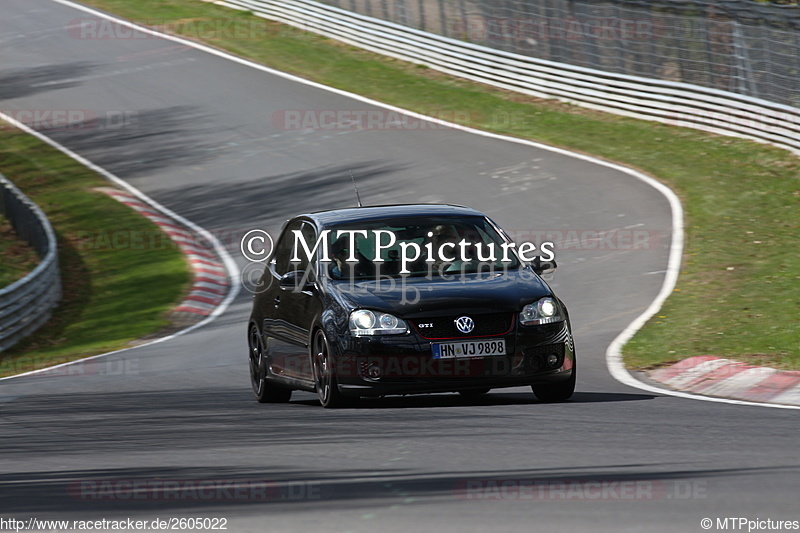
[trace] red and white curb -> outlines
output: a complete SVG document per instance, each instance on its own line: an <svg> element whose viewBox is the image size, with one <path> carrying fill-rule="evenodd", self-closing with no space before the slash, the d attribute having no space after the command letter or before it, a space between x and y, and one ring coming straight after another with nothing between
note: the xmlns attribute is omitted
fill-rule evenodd
<svg viewBox="0 0 800 533"><path fill-rule="evenodd" d="M210 243L192 231L178 225L176 221L167 217L128 192L111 188L100 188L99 190L135 210L156 224L171 238L186 257L192 269L194 277L193 284L188 295L172 312L179 313L187 313L201 317L209 316L224 300L229 288L229 284L224 264L218 257Z"/></svg>
<svg viewBox="0 0 800 533"><path fill-rule="evenodd" d="M673 365L648 372L650 378L678 390L704 395L738 399L747 401L800 406L800 371L781 371L770 368L753 366L743 362L709 356L695 356L681 361Z"/></svg>

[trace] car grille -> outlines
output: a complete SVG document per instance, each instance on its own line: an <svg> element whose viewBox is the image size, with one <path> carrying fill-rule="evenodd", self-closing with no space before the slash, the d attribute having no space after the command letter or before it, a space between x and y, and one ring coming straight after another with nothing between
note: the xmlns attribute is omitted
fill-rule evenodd
<svg viewBox="0 0 800 533"><path fill-rule="evenodd" d="M514 315L510 313L464 314L412 320L412 324L419 335L426 339L474 338L504 335L510 332L513 326ZM474 330L466 334L459 331L456 326L455 321L462 316L468 316L474 320ZM427 325L421 328L420 325Z"/></svg>

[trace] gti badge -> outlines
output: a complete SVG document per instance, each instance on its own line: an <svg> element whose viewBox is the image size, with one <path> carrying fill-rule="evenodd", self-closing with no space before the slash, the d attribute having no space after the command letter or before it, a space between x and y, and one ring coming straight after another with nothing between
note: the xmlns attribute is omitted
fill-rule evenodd
<svg viewBox="0 0 800 533"><path fill-rule="evenodd" d="M474 320L467 316L463 316L455 319L455 324L458 330L462 333L467 334L473 331L474 327Z"/></svg>

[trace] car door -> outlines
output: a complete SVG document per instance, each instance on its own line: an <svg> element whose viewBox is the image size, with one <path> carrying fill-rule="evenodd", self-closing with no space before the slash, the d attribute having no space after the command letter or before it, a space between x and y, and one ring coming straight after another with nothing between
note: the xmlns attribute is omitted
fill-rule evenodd
<svg viewBox="0 0 800 533"><path fill-rule="evenodd" d="M318 299L316 289L302 290L302 288L291 290L281 287L280 281L286 274L296 271L308 272L308 279L312 284L316 279L314 269L316 262L313 258L309 259L301 247L297 252L298 261L291 261L295 256L295 231L298 230L311 248L316 241L316 231L308 221L298 220L288 224L277 243L275 258L270 267L275 273L266 299L271 312L265 314L264 329L269 337L268 342L273 373L289 377L312 380L308 347L311 324L319 309Z"/></svg>

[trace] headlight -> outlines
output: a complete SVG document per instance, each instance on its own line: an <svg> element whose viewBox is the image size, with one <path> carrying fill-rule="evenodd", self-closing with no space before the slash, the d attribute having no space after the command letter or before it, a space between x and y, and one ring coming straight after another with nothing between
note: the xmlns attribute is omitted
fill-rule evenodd
<svg viewBox="0 0 800 533"><path fill-rule="evenodd" d="M404 321L390 314L365 310L357 310L350 313L349 325L351 333L356 336L390 335L397 334L404 334L407 330L407 326Z"/></svg>
<svg viewBox="0 0 800 533"><path fill-rule="evenodd" d="M525 306L519 316L520 323L523 325L535 325L548 324L558 322L565 320L560 308L555 299L548 297L544 297L537 301Z"/></svg>

